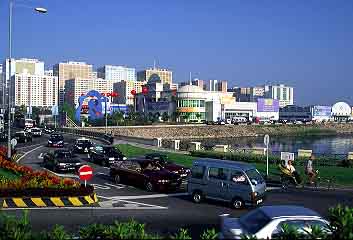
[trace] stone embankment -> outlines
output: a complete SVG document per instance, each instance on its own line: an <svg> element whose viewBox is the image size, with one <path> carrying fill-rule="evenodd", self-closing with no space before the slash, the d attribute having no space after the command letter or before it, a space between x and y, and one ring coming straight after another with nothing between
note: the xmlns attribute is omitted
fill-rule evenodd
<svg viewBox="0 0 353 240"><path fill-rule="evenodd" d="M161 138L165 140L180 139L195 139L218 138L241 137L246 137L261 136L269 133L272 136L300 136L323 135L353 134L353 124L349 123L343 123L341 124L335 123L325 124L295 125L212 125L166 125L144 126L129 126L109 127L108 132L114 134L114 136L122 136L139 138L150 139ZM101 132L105 133L105 127L80 128L87 131Z"/></svg>

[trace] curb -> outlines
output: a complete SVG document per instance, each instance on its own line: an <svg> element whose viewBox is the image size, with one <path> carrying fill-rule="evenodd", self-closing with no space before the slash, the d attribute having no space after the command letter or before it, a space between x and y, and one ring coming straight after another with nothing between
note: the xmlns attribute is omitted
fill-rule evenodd
<svg viewBox="0 0 353 240"><path fill-rule="evenodd" d="M63 197L24 197L10 198L12 197L4 198L0 198L0 208L33 208L44 207L42 208L49 207L81 207L89 205L95 205L98 203L98 199L95 193L87 196Z"/></svg>

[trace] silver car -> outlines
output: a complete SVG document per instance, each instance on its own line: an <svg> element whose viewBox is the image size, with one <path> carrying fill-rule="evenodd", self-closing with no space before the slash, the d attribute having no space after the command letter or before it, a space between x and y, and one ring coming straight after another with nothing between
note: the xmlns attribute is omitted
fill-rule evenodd
<svg viewBox="0 0 353 240"><path fill-rule="evenodd" d="M328 222L324 219L315 211L300 206L284 205L278 206L264 206L251 211L239 218L232 218L227 214L220 215L221 221L220 225L221 231L218 238L223 239L240 239L244 235L249 237L254 236L258 239L267 239L278 238L282 231L282 227L284 224L295 227L299 232L304 234L311 230L312 226L317 226L328 232Z"/></svg>

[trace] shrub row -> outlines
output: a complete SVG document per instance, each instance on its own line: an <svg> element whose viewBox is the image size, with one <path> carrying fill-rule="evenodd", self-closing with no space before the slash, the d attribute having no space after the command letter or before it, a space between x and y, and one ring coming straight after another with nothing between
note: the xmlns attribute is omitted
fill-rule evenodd
<svg viewBox="0 0 353 240"><path fill-rule="evenodd" d="M252 163L266 163L266 156L262 155L258 155L249 153L227 153L212 151L191 151L190 154L195 157L213 158L222 159ZM320 166L344 166L344 162L339 159L331 157L317 157L314 163ZM280 157L275 155L269 154L269 162L273 164L278 164L280 161ZM295 165L304 165L308 158L297 158L294 162Z"/></svg>
<svg viewBox="0 0 353 240"><path fill-rule="evenodd" d="M69 239L157 239L191 239L188 229L180 229L177 233L164 237L154 234L148 233L145 229L145 225L132 220L125 222L115 222L111 225L93 224L79 228L78 234L72 234L66 231L64 227L56 225L52 230L48 232L34 233L31 228L28 218L28 212L24 210L24 215L19 219L13 216L2 214L0 216L0 239L19 239L23 240L38 239L58 240ZM276 239L291 239L295 240L300 239L353 239L353 208L338 206L330 209L328 215L329 225L327 229L314 226L304 234L296 229L287 225L283 226L282 230ZM197 238L202 239L217 239L218 235L215 229L207 229ZM241 239L257 239L253 236L248 236L244 235Z"/></svg>

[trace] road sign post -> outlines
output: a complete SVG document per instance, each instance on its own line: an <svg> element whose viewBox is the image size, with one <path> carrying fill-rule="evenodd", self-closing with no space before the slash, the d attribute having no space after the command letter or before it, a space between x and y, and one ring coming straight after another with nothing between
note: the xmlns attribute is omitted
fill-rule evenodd
<svg viewBox="0 0 353 240"><path fill-rule="evenodd" d="M270 139L268 134L267 133L264 137L264 143L266 147L266 177L268 177L269 173L269 156L268 158L269 153L268 155L269 149L269 143Z"/></svg>
<svg viewBox="0 0 353 240"><path fill-rule="evenodd" d="M93 171L92 167L91 167L88 165L84 165L80 167L78 173L79 171L79 176L80 180L84 180L85 182L85 188L86 186L87 180L90 180L93 176Z"/></svg>

